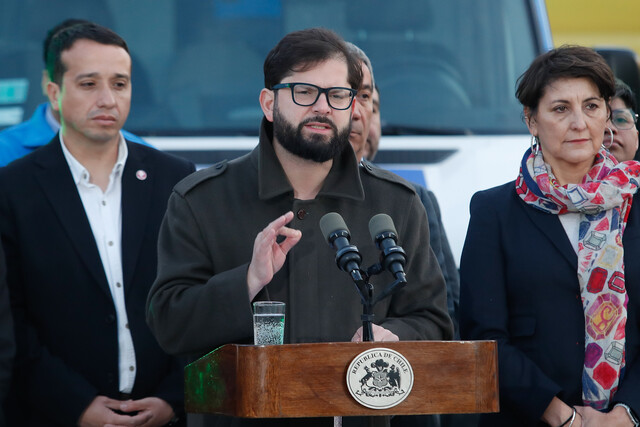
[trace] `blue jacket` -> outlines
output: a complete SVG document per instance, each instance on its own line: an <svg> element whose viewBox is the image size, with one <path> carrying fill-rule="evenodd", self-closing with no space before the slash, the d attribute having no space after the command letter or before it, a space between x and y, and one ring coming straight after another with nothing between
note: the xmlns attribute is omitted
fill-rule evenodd
<svg viewBox="0 0 640 427"><path fill-rule="evenodd" d="M46 119L47 103L42 103L37 108L32 116L29 120L6 129L0 132L0 166L4 166L16 159L21 157L50 142L56 133L56 130L52 129ZM134 142L149 146L151 145L141 138L123 130L121 131L125 139Z"/></svg>

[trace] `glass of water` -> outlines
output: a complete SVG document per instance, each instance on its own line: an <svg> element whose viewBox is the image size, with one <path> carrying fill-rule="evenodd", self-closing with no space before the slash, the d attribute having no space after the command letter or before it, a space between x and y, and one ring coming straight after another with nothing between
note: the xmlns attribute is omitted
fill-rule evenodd
<svg viewBox="0 0 640 427"><path fill-rule="evenodd" d="M283 344L285 319L285 303L274 301L258 301L253 303L254 339L254 345L266 345Z"/></svg>

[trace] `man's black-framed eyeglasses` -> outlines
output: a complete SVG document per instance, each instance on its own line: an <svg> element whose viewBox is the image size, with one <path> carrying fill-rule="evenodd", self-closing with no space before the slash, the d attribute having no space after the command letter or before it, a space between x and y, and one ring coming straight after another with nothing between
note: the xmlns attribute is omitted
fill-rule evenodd
<svg viewBox="0 0 640 427"><path fill-rule="evenodd" d="M633 128L638 119L638 115L632 109L628 108L618 109L612 111L611 116L611 122L617 129L622 130L627 130Z"/></svg>
<svg viewBox="0 0 640 427"><path fill-rule="evenodd" d="M281 83L273 86L271 90L286 88L290 88L293 102L300 106L310 106L316 103L321 94L325 94L330 107L336 110L345 110L350 108L357 93L354 89L342 87L336 87L324 88L308 83Z"/></svg>

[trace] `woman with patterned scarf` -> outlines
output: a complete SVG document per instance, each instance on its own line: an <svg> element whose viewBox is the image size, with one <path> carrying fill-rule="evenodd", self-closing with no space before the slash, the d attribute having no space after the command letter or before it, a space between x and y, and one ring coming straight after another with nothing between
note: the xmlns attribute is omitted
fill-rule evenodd
<svg viewBox="0 0 640 427"><path fill-rule="evenodd" d="M501 413L482 415L480 426L638 426L636 411L640 411L640 201L635 198L640 180L640 163L632 161L618 163L603 146L604 135L613 136L606 126L610 114L609 101L614 93L615 77L602 57L590 49L576 46L564 46L537 57L519 80L516 95L524 108L524 119L532 136L530 149L525 152L515 181L475 194L471 202L471 218L461 260L460 326L463 339L497 340Z"/></svg>

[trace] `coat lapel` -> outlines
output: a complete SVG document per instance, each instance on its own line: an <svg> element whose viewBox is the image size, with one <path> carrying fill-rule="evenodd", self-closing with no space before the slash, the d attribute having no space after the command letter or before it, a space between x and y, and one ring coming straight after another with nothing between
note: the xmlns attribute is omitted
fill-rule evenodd
<svg viewBox="0 0 640 427"><path fill-rule="evenodd" d="M36 178L43 189L44 193L68 236L76 249L77 255L86 266L101 289L110 297L111 296L106 277L95 239L71 173L61 148L59 139L57 135L49 144L39 150L35 161L41 167L36 172Z"/></svg>
<svg viewBox="0 0 640 427"><path fill-rule="evenodd" d="M550 214L529 206L518 197L519 202L524 205L523 208L527 215L542 234L546 236L562 255L572 266L575 271L577 271L577 255L573 248L557 215Z"/></svg>
<svg viewBox="0 0 640 427"><path fill-rule="evenodd" d="M122 201L121 205L122 215L122 257L123 277L126 295L130 290L136 266L146 230L147 220L151 206L151 201L154 189L155 171L143 152L136 144L127 142L128 146L128 156L122 176Z"/></svg>

